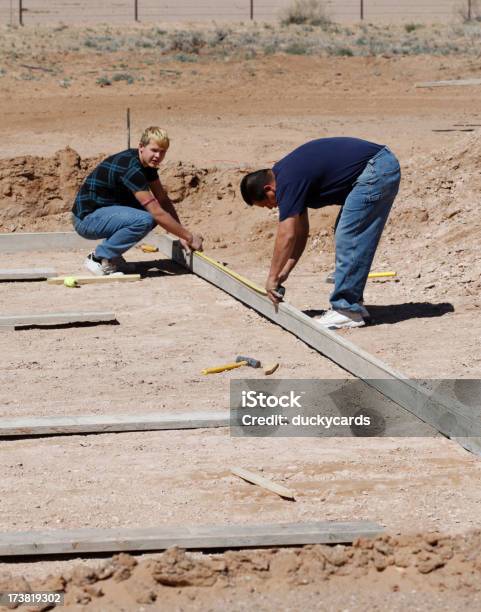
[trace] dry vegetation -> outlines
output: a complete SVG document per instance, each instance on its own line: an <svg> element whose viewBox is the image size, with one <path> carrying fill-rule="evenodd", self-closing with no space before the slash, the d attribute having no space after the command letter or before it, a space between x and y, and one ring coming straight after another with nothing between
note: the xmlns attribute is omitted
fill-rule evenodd
<svg viewBox="0 0 481 612"><path fill-rule="evenodd" d="M140 25L133 27L113 27L102 25L93 27L61 26L33 26L23 29L21 38L17 27L3 26L0 41L0 56L4 70L15 62L34 57L41 61L47 57L53 62L52 69L63 59L66 52L83 56L119 52L132 52L148 61L176 57L185 61L197 61L203 58L224 60L231 57L252 57L280 53L302 54L324 56L335 55L362 56L385 55L391 56L429 54L440 55L461 54L481 56L481 24L477 21L447 25L406 24L395 26L378 26L371 24L344 26L332 23L320 13L297 18L293 13L285 19L290 25L279 25L251 23L228 26L209 25L183 29ZM57 62L53 59L58 54Z"/></svg>

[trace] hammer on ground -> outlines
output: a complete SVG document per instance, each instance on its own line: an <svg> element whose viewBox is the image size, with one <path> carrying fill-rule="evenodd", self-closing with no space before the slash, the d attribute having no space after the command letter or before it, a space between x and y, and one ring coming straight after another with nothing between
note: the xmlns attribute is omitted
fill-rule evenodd
<svg viewBox="0 0 481 612"><path fill-rule="evenodd" d="M202 370L202 374L212 374L234 369L239 367L246 366L257 368L261 367L261 362L253 358L242 356L237 356L235 363L231 363L220 366L209 368Z"/></svg>

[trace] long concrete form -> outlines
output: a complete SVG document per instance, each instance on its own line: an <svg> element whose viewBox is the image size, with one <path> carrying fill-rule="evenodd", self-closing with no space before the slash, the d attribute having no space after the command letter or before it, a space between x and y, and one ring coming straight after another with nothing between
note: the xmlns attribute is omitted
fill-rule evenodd
<svg viewBox="0 0 481 612"><path fill-rule="evenodd" d="M231 295L290 332L352 374L379 390L382 394L437 430L448 437L455 439L465 448L481 456L481 439L472 434L480 431L480 424L469 407L450 399L436 396L419 384L340 336L336 332L324 329L314 320L286 302L281 303L277 310L267 297L249 287L237 279L195 254L187 255L182 249L179 242L169 235L150 234L149 242L158 246L159 250L174 261Z"/></svg>
<svg viewBox="0 0 481 612"><path fill-rule="evenodd" d="M472 435L479 430L480 424L473 418L473 414L462 404L443 398L433 398L423 387L333 332L323 329L312 319L287 303L282 303L276 312L271 302L265 297L201 258L194 255L187 257L181 248L179 242L169 235L151 232L144 241L156 246L169 258L228 293L293 334L349 372L373 386L386 396L443 434L456 440L466 449L481 455L481 438ZM75 232L51 233L35 234L0 234L0 253L40 250L67 250L91 245L95 242L82 239Z"/></svg>
<svg viewBox="0 0 481 612"><path fill-rule="evenodd" d="M180 526L164 526L156 528L130 529L88 529L8 533L0 533L0 557L31 555L46 555L123 552L128 551L161 551L173 546L178 546L185 549L196 549L201 550L258 547L297 546L311 544L327 544L350 543L361 537L375 537L384 531L380 525L366 521L343 522L345 523L327 522L290 524Z"/></svg>
<svg viewBox="0 0 481 612"><path fill-rule="evenodd" d="M417 83L415 85L416 88L430 88L435 87L458 86L481 86L481 79L475 78L470 79L445 80L433 81L429 81Z"/></svg>
<svg viewBox="0 0 481 612"><path fill-rule="evenodd" d="M35 326L47 326L64 325L80 323L99 323L112 322L116 321L116 315L112 312L69 312L65 313L56 313L36 314L18 315L0 316L0 327L6 326L8 328L26 327Z"/></svg>
<svg viewBox="0 0 481 612"><path fill-rule="evenodd" d="M226 427L230 424L228 411L220 412L193 412L167 415L158 413L131 415L95 415L17 418L0 418L0 437L36 436L51 435L141 431L191 429L201 428Z"/></svg>
<svg viewBox="0 0 481 612"><path fill-rule="evenodd" d="M51 268L29 268L27 269L0 269L0 281L22 281L41 280L55 277L57 273L55 269Z"/></svg>
<svg viewBox="0 0 481 612"><path fill-rule="evenodd" d="M12 253L34 251L38 252L53 251L61 251L85 248L88 248L99 241L93 241L82 238L75 232L40 232L38 233L10 233L0 234L0 253Z"/></svg>

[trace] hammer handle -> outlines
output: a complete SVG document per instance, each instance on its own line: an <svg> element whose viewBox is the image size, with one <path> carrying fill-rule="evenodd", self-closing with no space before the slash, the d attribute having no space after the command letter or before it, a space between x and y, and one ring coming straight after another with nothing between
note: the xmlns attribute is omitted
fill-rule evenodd
<svg viewBox="0 0 481 612"><path fill-rule="evenodd" d="M240 362L227 364L215 367L204 369L201 373L205 375L210 374L218 373L229 370L235 369L242 366L247 365L247 361L242 361Z"/></svg>

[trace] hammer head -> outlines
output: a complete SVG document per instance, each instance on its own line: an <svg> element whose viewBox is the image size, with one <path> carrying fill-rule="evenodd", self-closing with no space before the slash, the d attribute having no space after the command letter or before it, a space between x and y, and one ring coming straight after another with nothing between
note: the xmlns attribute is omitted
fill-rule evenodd
<svg viewBox="0 0 481 612"><path fill-rule="evenodd" d="M248 357L244 356L237 356L236 359L236 363L240 362L245 361L249 367L257 368L261 367L261 363L260 361L253 358Z"/></svg>

